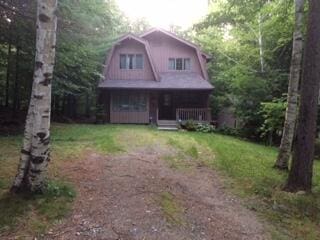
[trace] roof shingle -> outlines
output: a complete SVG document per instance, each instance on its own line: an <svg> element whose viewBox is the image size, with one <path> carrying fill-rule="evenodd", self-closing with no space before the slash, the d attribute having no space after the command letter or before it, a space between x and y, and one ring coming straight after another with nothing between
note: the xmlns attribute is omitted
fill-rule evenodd
<svg viewBox="0 0 320 240"><path fill-rule="evenodd" d="M111 80L107 79L99 83L99 88L118 89L148 89L163 90L167 89L178 90L212 90L213 86L209 82L202 78L199 74L195 73L161 73L160 76L160 81L148 80Z"/></svg>

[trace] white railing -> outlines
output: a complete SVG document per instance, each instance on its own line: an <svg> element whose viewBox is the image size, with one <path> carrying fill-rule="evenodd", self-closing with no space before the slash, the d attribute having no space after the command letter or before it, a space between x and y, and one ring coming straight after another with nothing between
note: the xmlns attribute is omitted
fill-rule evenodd
<svg viewBox="0 0 320 240"><path fill-rule="evenodd" d="M176 120L179 121L183 121L192 120L196 122L210 122L211 120L211 109L209 108L177 108L176 111Z"/></svg>

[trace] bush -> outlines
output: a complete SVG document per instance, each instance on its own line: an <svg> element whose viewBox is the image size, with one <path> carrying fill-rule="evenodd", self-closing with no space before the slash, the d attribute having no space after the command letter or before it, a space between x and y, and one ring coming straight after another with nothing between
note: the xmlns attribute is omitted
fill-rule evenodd
<svg viewBox="0 0 320 240"><path fill-rule="evenodd" d="M223 128L219 128L215 130L218 134L219 133L232 136L239 137L243 137L244 134L242 134L240 129L227 127L225 126L221 127Z"/></svg>
<svg viewBox="0 0 320 240"><path fill-rule="evenodd" d="M212 125L205 123L199 123L197 124L196 125L196 131L198 132L209 133L214 131L215 129Z"/></svg>
<svg viewBox="0 0 320 240"><path fill-rule="evenodd" d="M284 120L285 118L286 103L286 99L282 98L278 99L275 99L271 102L265 102L261 103L261 109L260 113L262 114L264 121L261 127L260 126L261 138L264 139L268 139L270 145L272 145L274 140L276 140L276 142L279 142L281 138Z"/></svg>
<svg viewBox="0 0 320 240"><path fill-rule="evenodd" d="M188 122L187 120L183 126L186 130L191 131L195 131L196 129L196 123L192 120L188 120Z"/></svg>
<svg viewBox="0 0 320 240"><path fill-rule="evenodd" d="M195 131L199 132L208 133L215 131L214 125L213 127L212 125L205 123L197 123L192 120L189 120L184 123L181 124L181 127L189 131Z"/></svg>

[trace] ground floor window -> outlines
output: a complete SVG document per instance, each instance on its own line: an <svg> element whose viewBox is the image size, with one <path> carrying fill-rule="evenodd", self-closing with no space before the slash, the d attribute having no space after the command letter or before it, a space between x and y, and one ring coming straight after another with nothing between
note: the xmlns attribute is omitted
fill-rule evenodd
<svg viewBox="0 0 320 240"><path fill-rule="evenodd" d="M124 92L120 93L117 93L113 94L112 101L112 107L113 111L120 112L145 112L147 109L147 97L145 93L133 93Z"/></svg>

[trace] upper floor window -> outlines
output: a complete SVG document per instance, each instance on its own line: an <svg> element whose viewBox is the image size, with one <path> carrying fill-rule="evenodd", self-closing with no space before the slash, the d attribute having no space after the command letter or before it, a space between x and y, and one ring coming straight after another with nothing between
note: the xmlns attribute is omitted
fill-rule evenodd
<svg viewBox="0 0 320 240"><path fill-rule="evenodd" d="M143 59L143 55L141 54L120 54L120 69L143 69L143 64L144 66Z"/></svg>
<svg viewBox="0 0 320 240"><path fill-rule="evenodd" d="M169 58L169 66L168 64L169 70L190 70L191 68L191 62L190 58Z"/></svg>

